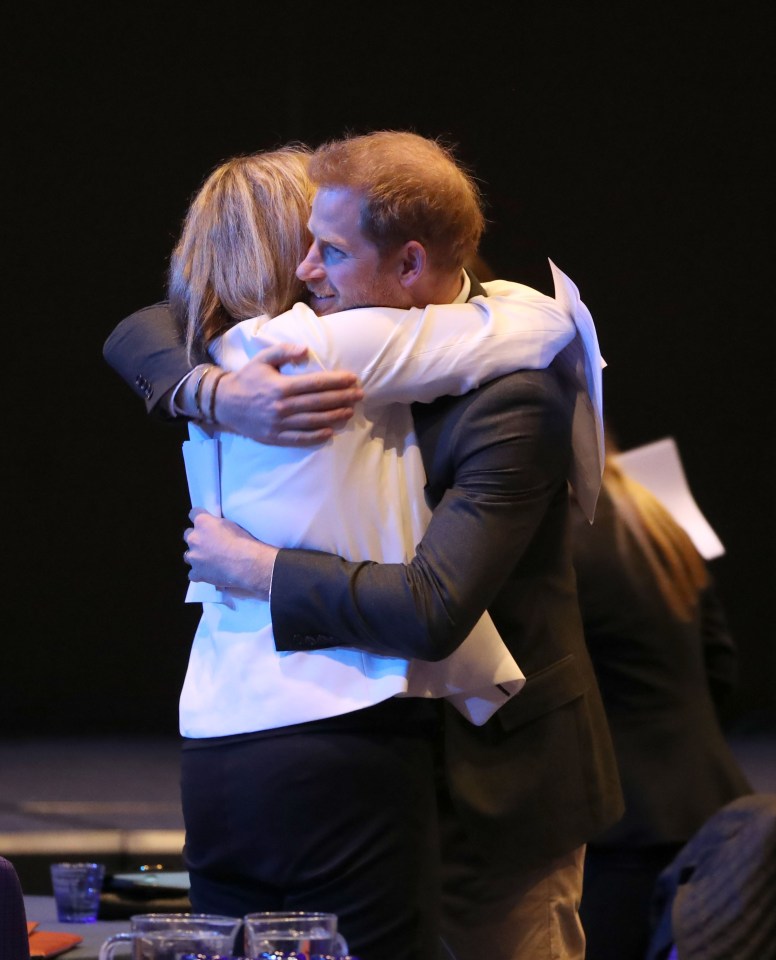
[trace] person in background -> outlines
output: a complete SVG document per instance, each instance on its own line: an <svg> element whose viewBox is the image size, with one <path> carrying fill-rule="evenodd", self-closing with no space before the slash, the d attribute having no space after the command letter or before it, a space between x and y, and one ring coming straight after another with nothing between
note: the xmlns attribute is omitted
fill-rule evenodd
<svg viewBox="0 0 776 960"><path fill-rule="evenodd" d="M588 842L581 913L587 937L587 960L644 960L650 935L650 902L658 874L711 815L733 799L752 792L725 739L717 712L736 679L736 651L707 566L690 539L654 495L628 475L618 461L616 440L609 429L603 484L592 527L579 511L574 513L573 552L584 631L612 733L625 799L625 813L621 820Z"/></svg>

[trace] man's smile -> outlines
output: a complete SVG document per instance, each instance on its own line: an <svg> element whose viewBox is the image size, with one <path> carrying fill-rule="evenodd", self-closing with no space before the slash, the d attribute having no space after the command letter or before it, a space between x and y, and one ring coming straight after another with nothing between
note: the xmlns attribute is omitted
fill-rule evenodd
<svg viewBox="0 0 776 960"><path fill-rule="evenodd" d="M313 290L308 285L309 301L309 305L315 312L319 312L332 304L336 297L335 292L320 290Z"/></svg>

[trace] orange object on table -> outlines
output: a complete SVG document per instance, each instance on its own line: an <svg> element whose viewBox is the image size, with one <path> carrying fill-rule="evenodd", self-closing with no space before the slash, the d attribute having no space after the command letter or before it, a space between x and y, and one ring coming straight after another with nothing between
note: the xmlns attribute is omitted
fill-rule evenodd
<svg viewBox="0 0 776 960"><path fill-rule="evenodd" d="M30 954L31 960L38 958L52 958L62 954L81 943L84 938L75 934L39 930L38 922L27 922L27 930L29 938Z"/></svg>

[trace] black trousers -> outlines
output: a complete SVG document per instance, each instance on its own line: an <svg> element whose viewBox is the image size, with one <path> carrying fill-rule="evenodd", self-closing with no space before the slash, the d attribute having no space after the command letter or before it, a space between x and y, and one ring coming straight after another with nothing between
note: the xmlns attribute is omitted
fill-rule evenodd
<svg viewBox="0 0 776 960"><path fill-rule="evenodd" d="M221 738L215 741L186 741L182 755L182 797L186 836L184 858L191 877L191 899L194 910L236 916L259 910L316 910L336 913L351 953L365 960L428 960L438 949L438 847L433 769L433 739L436 714L424 700L396 699L340 718L295 726L256 737Z"/></svg>
<svg viewBox="0 0 776 960"><path fill-rule="evenodd" d="M644 960L651 935L651 902L658 875L670 863L681 848L681 844L666 844L643 847L598 847L588 844L585 861L584 882L580 913L587 940L587 960Z"/></svg>

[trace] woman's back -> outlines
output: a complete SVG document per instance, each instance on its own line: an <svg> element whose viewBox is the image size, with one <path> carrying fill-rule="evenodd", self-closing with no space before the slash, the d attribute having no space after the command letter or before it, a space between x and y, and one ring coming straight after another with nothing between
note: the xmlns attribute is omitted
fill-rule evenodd
<svg viewBox="0 0 776 960"><path fill-rule="evenodd" d="M622 820L595 842L607 844L684 843L717 808L751 790L725 741L710 688L709 673L718 679L727 673L731 689L734 681L735 649L711 585L700 591L694 615L684 621L673 611L660 589L642 547L605 484L592 527L581 518L574 527L574 556L585 635L599 682L616 749L627 807Z"/></svg>
<svg viewBox="0 0 776 960"><path fill-rule="evenodd" d="M593 526L579 516L573 530L574 557L585 637L599 683L612 734L625 801L622 819L587 845L581 915L586 937L589 960L643 960L651 934L651 904L658 876L707 819L728 802L752 791L728 746L716 714L715 696L729 692L735 680L736 650L703 563L687 536L648 492L634 484L608 459Z"/></svg>

